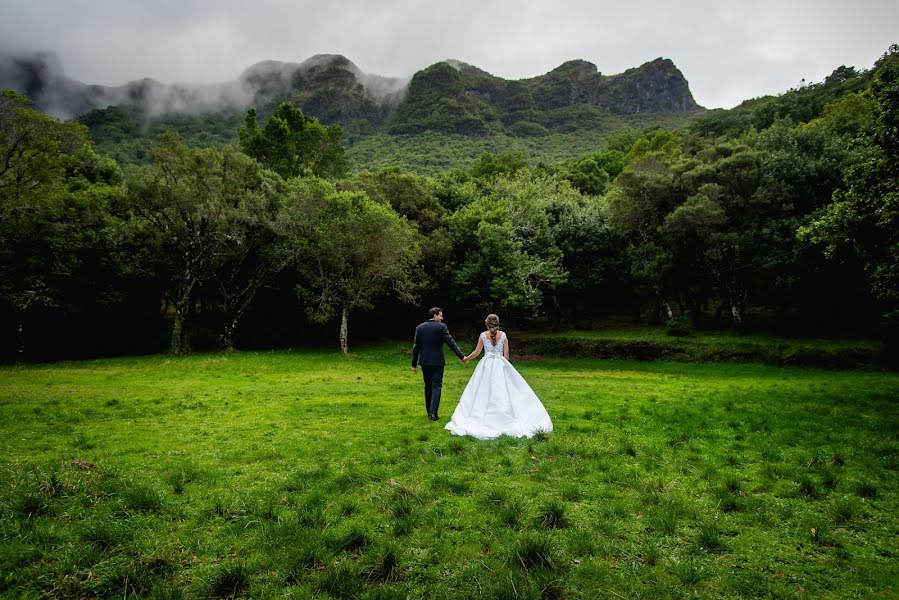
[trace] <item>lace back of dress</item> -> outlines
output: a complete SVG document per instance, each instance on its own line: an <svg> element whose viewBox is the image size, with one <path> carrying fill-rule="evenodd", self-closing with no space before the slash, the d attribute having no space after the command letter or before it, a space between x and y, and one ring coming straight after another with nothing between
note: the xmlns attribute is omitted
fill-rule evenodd
<svg viewBox="0 0 899 600"><path fill-rule="evenodd" d="M499 332L496 345L492 344L491 337L486 331L483 335L484 340L485 354L493 354L502 355L503 345L505 340L505 336L503 332Z"/></svg>

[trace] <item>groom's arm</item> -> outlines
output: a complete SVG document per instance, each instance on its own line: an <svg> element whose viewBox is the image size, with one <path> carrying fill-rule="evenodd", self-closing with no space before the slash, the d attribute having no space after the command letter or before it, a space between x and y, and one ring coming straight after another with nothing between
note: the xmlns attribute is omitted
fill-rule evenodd
<svg viewBox="0 0 899 600"><path fill-rule="evenodd" d="M416 328L415 333L412 352L412 356L411 365L413 369L417 368L421 349L419 342L419 330L420 329Z"/></svg>
<svg viewBox="0 0 899 600"><path fill-rule="evenodd" d="M465 356L452 337L448 330L448 328L444 323L443 328L443 335L445 343L450 347L460 360L464 360Z"/></svg>

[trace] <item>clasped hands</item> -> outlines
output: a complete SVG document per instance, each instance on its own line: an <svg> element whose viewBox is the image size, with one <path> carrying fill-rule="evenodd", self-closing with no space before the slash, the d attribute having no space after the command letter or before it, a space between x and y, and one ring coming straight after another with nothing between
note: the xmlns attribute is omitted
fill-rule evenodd
<svg viewBox="0 0 899 600"><path fill-rule="evenodd" d="M468 364L472 359L467 356L461 359L461 360L464 364ZM415 366L410 368L413 373L417 373L417 366Z"/></svg>

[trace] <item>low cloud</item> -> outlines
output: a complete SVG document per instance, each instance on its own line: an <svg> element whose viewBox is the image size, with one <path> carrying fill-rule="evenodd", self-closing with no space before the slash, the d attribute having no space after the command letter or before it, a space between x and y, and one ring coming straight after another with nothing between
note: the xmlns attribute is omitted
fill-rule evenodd
<svg viewBox="0 0 899 600"><path fill-rule="evenodd" d="M867 69L896 39L895 23L899 22L899 3L894 0L857 0L851 3L825 3L809 0L731 3L703 0L683 3L643 0L625 3L602 0L562 0L552 4L536 0L459 1L451 5L407 0L321 2L264 0L252 3L224 0L215 3L166 0L106 3L53 0L5 0L0 29L0 52L56 50L72 79L114 87L144 76L166 83L183 82L214 86L191 94L179 93L168 102L203 105L229 97L230 92L213 91L218 83L230 81L247 66L268 59L292 64L323 52L337 52L351 59L367 76L361 79L376 97L390 98L396 79L406 80L416 71L447 58L461 60L505 79L539 76L569 59L587 59L608 76L660 57L671 58L688 80L698 103L710 107L730 107L749 97L783 92L803 80L819 81L841 64Z"/></svg>

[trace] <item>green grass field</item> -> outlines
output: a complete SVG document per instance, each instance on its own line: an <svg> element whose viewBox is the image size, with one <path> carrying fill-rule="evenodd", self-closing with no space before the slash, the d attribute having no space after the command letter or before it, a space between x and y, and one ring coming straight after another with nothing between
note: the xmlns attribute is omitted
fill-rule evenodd
<svg viewBox="0 0 899 600"><path fill-rule="evenodd" d="M511 598L894 598L899 592L899 477L899 373L832 371L752 365L547 359L516 364L553 416L555 432L529 440L503 439L487 442L452 437L443 428L474 365L449 364L439 424L426 419L419 376L408 370L408 344L359 348L348 358L322 351L153 356L0 368L0 540L0 596L12 598L80 597Z"/></svg>

